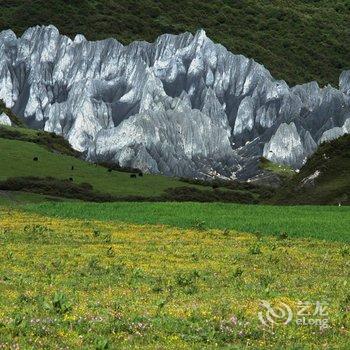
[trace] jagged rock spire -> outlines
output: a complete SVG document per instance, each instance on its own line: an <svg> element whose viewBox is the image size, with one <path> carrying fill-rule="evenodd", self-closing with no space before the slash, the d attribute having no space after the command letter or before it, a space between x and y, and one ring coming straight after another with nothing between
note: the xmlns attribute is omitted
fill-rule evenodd
<svg viewBox="0 0 350 350"><path fill-rule="evenodd" d="M124 46L114 39L92 42L87 41L83 35L77 35L73 40L60 34L55 26L39 26L28 29L19 39L9 30L0 33L0 98L32 127L55 132L67 138L74 148L85 153L87 158L94 161L111 161L150 172L181 176L204 177L215 174L219 176L245 178L252 175L257 159L264 154L268 158L298 168L321 140L334 136L347 129L347 121L350 117L350 72L344 72L340 78L340 91L330 86L321 89L316 82L290 88L284 81L276 81L266 68L251 59L228 52L223 46L213 43L201 29L196 34L162 35L153 43L137 42Z"/></svg>

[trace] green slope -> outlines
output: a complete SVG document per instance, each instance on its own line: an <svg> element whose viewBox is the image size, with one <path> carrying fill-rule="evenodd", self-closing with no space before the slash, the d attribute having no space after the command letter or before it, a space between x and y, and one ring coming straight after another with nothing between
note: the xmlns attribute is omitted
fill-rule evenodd
<svg viewBox="0 0 350 350"><path fill-rule="evenodd" d="M34 143L0 138L0 181L5 180L10 177L25 177L30 176L41 177L45 177L49 176L61 179L66 179L73 178L74 183L90 183L96 191L122 196L134 195L143 196L154 196L161 195L165 189L186 186L186 184L174 178L154 175L146 175L132 179L128 173L114 171L110 174L106 168L88 163L74 157L51 152L43 147ZM38 162L33 161L34 156L39 158ZM70 170L73 165L74 170Z"/></svg>
<svg viewBox="0 0 350 350"><path fill-rule="evenodd" d="M300 171L300 173L295 175L278 193L272 202L284 204L339 204L350 205L350 135L346 135L330 142L324 143L320 146L315 154L311 157ZM315 181L304 181L309 177L318 171L321 173L313 180Z"/></svg>
<svg viewBox="0 0 350 350"><path fill-rule="evenodd" d="M34 143L42 146L48 150L56 153L63 154L80 158L81 154L73 149L72 148L67 140L66 140L61 136L55 134L37 130L21 127L0 126L0 138L13 140L24 141Z"/></svg>
<svg viewBox="0 0 350 350"><path fill-rule="evenodd" d="M295 173L295 172L290 166L282 165L273 162L263 157L261 157L260 162L260 168L264 170L278 175L286 179L288 179L292 177Z"/></svg>
<svg viewBox="0 0 350 350"><path fill-rule="evenodd" d="M65 34L73 36L77 33L82 33L89 39L103 39L109 37L114 37L126 44L134 40L153 41L158 35L166 33L180 33L186 31L194 32L200 28L204 28L212 39L222 44L235 53L240 53L252 58L265 65L276 78L282 78L293 84L316 80L322 84L332 83L337 86L339 74L342 70L350 68L349 49L350 27L350 2L346 0L315 0L307 1L295 0L291 1L271 0L181 0L177 1L167 0L79 0L75 1L53 0L13 0L0 2L0 29L12 28L17 34L21 34L27 27L39 24L54 24Z"/></svg>
<svg viewBox="0 0 350 350"><path fill-rule="evenodd" d="M11 201L15 204L28 201L19 196L17 201L13 193L7 193L6 191L24 191L42 194L52 197L60 197L90 201L109 201L128 200L136 200L183 201L256 203L262 199L270 198L272 194L271 190L256 186L237 182L224 182L214 183L202 181L190 181L158 175L140 174L134 170L116 167L108 169L108 165L102 166L83 161L80 153L73 150L67 141L60 136L51 133L25 128L0 126L0 190L4 191L0 197L0 204ZM127 171L134 171L133 175Z"/></svg>

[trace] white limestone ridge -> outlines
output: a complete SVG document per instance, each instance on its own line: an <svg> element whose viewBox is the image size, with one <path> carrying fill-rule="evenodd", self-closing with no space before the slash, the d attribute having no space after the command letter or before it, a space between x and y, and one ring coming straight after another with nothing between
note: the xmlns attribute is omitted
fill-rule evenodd
<svg viewBox="0 0 350 350"><path fill-rule="evenodd" d="M350 117L350 71L341 73L339 90L330 86L321 88L314 82L290 88L285 82L275 80L263 66L243 56L230 53L222 46L213 43L202 30L194 34L162 35L153 43L137 42L124 46L114 39L92 42L87 41L83 35L77 35L74 40L60 34L54 26L30 27L19 39L11 30L0 32L0 99L31 127L57 133L65 137L75 149L83 152L89 161L118 162L122 166L135 167L147 172L189 177L224 176L245 179L259 172L258 161L260 156L298 168L328 134L340 135L339 128L344 131Z"/></svg>

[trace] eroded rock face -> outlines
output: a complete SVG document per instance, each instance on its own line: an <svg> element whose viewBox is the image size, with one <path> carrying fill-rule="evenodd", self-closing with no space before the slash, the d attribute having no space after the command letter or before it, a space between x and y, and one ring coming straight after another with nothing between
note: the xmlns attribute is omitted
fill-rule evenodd
<svg viewBox="0 0 350 350"><path fill-rule="evenodd" d="M284 81L276 81L263 66L250 59L228 52L223 46L215 44L201 30L195 34L161 35L154 43L138 42L125 46L113 39L89 43L82 35L77 35L74 40L61 35L54 26L29 28L20 39L10 30L0 33L0 98L31 127L52 131L65 137L75 149L85 153L88 160L117 162L124 166L136 167L148 172L191 177L204 177L213 176L247 178L258 172L257 162L260 156L298 168L314 150L327 130L342 127L350 116L350 72L344 72L340 79L340 90L328 86L322 89L315 82L290 88Z"/></svg>
<svg viewBox="0 0 350 350"><path fill-rule="evenodd" d="M300 167L307 156L316 149L316 145L309 133L306 134L308 138L302 139L302 138L293 122L289 123L291 124L282 123L278 128L276 132L272 137L269 142L265 144L263 154L264 157L276 163L288 165L292 164L295 166Z"/></svg>
<svg viewBox="0 0 350 350"><path fill-rule="evenodd" d="M350 93L350 69L349 71L345 71L341 74L340 79L339 86L341 91L349 95Z"/></svg>
<svg viewBox="0 0 350 350"><path fill-rule="evenodd" d="M346 134L349 134L350 132L350 119L347 119L342 127L335 127L324 132L319 142L320 143L333 140Z"/></svg>

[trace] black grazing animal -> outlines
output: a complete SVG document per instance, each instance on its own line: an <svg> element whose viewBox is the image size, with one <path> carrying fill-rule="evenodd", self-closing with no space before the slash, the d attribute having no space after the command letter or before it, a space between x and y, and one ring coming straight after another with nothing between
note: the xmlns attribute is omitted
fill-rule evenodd
<svg viewBox="0 0 350 350"><path fill-rule="evenodd" d="M140 177L143 177L143 173L141 171L139 174Z"/></svg>
<svg viewBox="0 0 350 350"><path fill-rule="evenodd" d="M33 160L34 161L38 161L39 160L38 157L34 157Z"/></svg>
<svg viewBox="0 0 350 350"><path fill-rule="evenodd" d="M108 170L109 174L110 173L114 170L110 168Z"/></svg>
<svg viewBox="0 0 350 350"><path fill-rule="evenodd" d="M74 170L74 166L71 166L71 170Z"/></svg>
<svg viewBox="0 0 350 350"><path fill-rule="evenodd" d="M69 181L73 182L73 178L71 177L70 176Z"/></svg>
<svg viewBox="0 0 350 350"><path fill-rule="evenodd" d="M137 178L136 174L130 174L130 178Z"/></svg>

